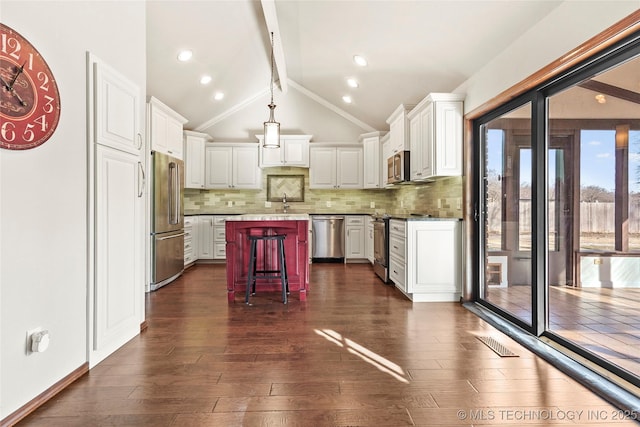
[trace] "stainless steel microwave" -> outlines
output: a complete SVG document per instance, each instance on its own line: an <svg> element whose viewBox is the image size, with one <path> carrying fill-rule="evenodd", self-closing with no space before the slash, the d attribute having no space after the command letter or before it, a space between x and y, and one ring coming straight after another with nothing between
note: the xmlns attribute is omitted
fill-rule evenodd
<svg viewBox="0 0 640 427"><path fill-rule="evenodd" d="M394 184L409 181L410 179L410 150L397 152L387 159L387 184Z"/></svg>

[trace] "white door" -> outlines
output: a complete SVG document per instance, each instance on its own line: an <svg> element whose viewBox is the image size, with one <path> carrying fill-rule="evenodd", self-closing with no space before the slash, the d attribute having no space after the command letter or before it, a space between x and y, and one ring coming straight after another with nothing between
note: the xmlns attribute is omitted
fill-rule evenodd
<svg viewBox="0 0 640 427"><path fill-rule="evenodd" d="M198 252L197 259L214 259L214 217L209 215L206 216L199 216L198 221L197 230Z"/></svg>
<svg viewBox="0 0 640 427"><path fill-rule="evenodd" d="M88 68L90 110L88 127L91 138L89 151L91 156L89 180L90 267L91 275L89 286L89 342L88 357L90 366L94 366L137 334L144 319L143 297L145 289L145 220L143 214L146 197L145 187L144 146L141 130L140 112L142 107L139 88L133 83L92 55L89 55Z"/></svg>
<svg viewBox="0 0 640 427"><path fill-rule="evenodd" d="M297 139L293 139L284 141L284 160L285 166L295 166L308 167L309 163L309 145L307 139L295 140Z"/></svg>
<svg viewBox="0 0 640 427"><path fill-rule="evenodd" d="M233 177L232 181L233 188L240 189L259 189L261 181L261 171L258 166L259 162L258 157L259 153L257 144L249 144L249 146L243 147L233 147Z"/></svg>
<svg viewBox="0 0 640 427"><path fill-rule="evenodd" d="M207 145L205 149L205 188L232 188L232 147L226 146L219 147L212 145Z"/></svg>
<svg viewBox="0 0 640 427"><path fill-rule="evenodd" d="M339 147L337 150L337 173L336 182L338 188L347 189L363 189L363 151L361 147L355 147L351 148L343 147Z"/></svg>
<svg viewBox="0 0 640 427"><path fill-rule="evenodd" d="M187 135L185 138L184 158L185 156L185 188L204 188L205 174L205 141L203 138Z"/></svg>
<svg viewBox="0 0 640 427"><path fill-rule="evenodd" d="M310 188L327 189L333 189L336 185L336 151L335 147L310 147L310 168L309 172L310 178Z"/></svg>
<svg viewBox="0 0 640 427"><path fill-rule="evenodd" d="M143 188L140 179L140 163L137 157L97 144L96 153L96 206L95 303L93 352L105 357L140 332L140 310L144 287L143 261L144 257L142 203Z"/></svg>

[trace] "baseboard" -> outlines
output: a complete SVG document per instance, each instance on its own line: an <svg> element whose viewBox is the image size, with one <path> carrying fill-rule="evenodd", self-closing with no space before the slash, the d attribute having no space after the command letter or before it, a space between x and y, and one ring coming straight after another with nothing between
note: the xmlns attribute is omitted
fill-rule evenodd
<svg viewBox="0 0 640 427"><path fill-rule="evenodd" d="M0 421L0 427L9 427L14 425L41 406L82 376L89 372L89 364L86 362L69 374L14 412Z"/></svg>
<svg viewBox="0 0 640 427"><path fill-rule="evenodd" d="M140 325L140 331L141 333L145 331L148 328L148 324L146 320L144 320Z"/></svg>

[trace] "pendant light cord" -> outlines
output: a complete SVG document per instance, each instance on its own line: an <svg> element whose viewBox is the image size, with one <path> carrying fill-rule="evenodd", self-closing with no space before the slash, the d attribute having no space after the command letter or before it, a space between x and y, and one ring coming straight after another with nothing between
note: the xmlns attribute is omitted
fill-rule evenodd
<svg viewBox="0 0 640 427"><path fill-rule="evenodd" d="M273 105L273 95L274 75L274 35L272 31L271 33L271 83L270 87L271 99L270 105Z"/></svg>

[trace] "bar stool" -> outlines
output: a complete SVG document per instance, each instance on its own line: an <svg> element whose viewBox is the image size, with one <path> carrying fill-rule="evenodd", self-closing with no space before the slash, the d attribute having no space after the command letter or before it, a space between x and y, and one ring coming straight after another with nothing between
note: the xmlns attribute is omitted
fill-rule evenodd
<svg viewBox="0 0 640 427"><path fill-rule="evenodd" d="M249 296L252 289L252 295L256 294L256 279L265 279L280 278L282 286L282 302L287 305L287 296L289 289L284 246L284 242L286 235L265 235L255 236L251 235L247 237L250 242L248 276L245 299L245 303L249 304ZM256 266L257 260L257 241L263 241L264 257L267 253L267 241L277 241L278 270L257 270Z"/></svg>

